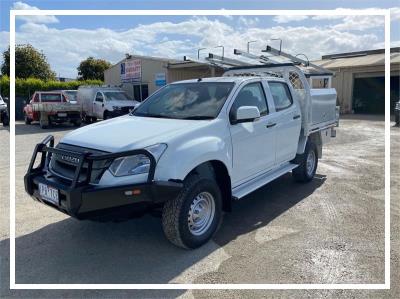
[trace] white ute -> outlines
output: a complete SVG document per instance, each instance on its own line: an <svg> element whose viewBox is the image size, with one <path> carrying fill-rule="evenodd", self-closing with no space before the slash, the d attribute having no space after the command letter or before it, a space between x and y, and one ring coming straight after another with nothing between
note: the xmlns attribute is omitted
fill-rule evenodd
<svg viewBox="0 0 400 299"><path fill-rule="evenodd" d="M51 135L37 146L25 179L26 191L39 201L79 219L102 219L107 216L118 217L136 212L158 209L162 211L162 224L166 237L175 245L186 248L196 248L207 242L215 232L222 218L222 212L230 210L232 199L239 199L277 178L291 171L296 181L307 182L313 179L324 143L336 135L334 128L338 120L336 114L336 92L333 88L310 89L308 79L297 66L277 66L265 68L252 67L228 70L223 77L197 79L172 83L160 89L137 107L131 114L80 128L66 135L55 148ZM37 168L32 167L39 152L45 157Z"/></svg>

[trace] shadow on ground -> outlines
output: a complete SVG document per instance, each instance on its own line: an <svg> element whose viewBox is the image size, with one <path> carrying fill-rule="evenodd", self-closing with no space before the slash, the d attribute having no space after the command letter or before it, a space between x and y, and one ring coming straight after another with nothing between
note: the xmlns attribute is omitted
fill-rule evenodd
<svg viewBox="0 0 400 299"><path fill-rule="evenodd" d="M194 264L201 260L232 240L266 225L274 219L310 195L325 182L325 177L319 175L311 182L307 184L300 184L293 182L290 173L249 195L244 199L234 204L232 213L225 214L225 219L219 231L211 242L198 249L190 251L181 249L172 245L164 238L160 223L160 219L150 216L119 223L98 223L86 221L81 222L70 218L48 225L32 233L16 238L16 283L168 283ZM1 241L1 252L8 252L9 240ZM6 263L2 262L2 276L6 274L4 268L9 261L6 257Z"/></svg>

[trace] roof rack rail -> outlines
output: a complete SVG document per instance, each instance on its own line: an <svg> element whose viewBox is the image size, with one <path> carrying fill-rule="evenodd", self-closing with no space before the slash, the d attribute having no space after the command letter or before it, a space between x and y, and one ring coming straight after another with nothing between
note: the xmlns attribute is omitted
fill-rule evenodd
<svg viewBox="0 0 400 299"><path fill-rule="evenodd" d="M334 72L331 71L325 68L319 66L308 61L308 59L306 60L301 59L297 57L279 50L267 45L266 49L261 51L264 52L269 53L275 56L281 56L286 58L293 62L301 64L304 67L311 67L325 75L334 75Z"/></svg>

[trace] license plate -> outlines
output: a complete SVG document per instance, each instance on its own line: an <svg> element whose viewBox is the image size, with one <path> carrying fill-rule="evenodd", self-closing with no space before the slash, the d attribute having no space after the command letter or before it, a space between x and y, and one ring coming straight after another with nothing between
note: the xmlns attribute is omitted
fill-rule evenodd
<svg viewBox="0 0 400 299"><path fill-rule="evenodd" d="M67 117L67 113L58 113L58 116L61 117Z"/></svg>
<svg viewBox="0 0 400 299"><path fill-rule="evenodd" d="M59 205L59 195L58 190L47 185L40 183L39 184L39 193L41 197L41 198L54 204Z"/></svg>

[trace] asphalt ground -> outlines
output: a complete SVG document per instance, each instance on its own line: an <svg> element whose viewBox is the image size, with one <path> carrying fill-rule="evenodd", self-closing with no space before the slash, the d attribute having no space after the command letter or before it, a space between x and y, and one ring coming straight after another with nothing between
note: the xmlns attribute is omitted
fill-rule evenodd
<svg viewBox="0 0 400 299"><path fill-rule="evenodd" d="M358 283L384 283L384 123L382 117L361 117L353 116L342 119L335 139L324 147L323 156L319 163L316 178L308 184L296 184L288 174L254 192L241 201L235 202L232 213L225 214L222 226L211 242L196 250L186 251L171 245L163 236L159 218L150 216L119 223L99 223L75 220L32 200L25 194L22 180L35 145L49 134L53 134L57 141L74 127L66 126L43 130L37 125L28 126L18 121L16 126L16 283ZM9 290L9 194L8 129L0 128L1 153L0 157L1 223L0 234L1 266L1 298L79 298L83 297L112 298L136 297L143 298L288 298L334 298L346 296L357 298L400 298L399 288L396 282L400 281L399 268L399 230L400 128L391 127L391 134L391 249L391 290L278 290L274 291L160 290Z"/></svg>

